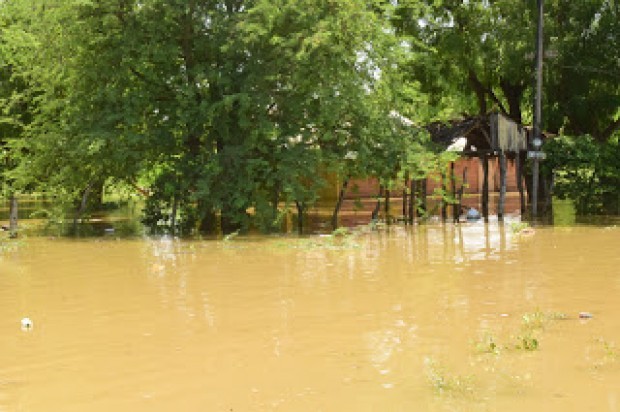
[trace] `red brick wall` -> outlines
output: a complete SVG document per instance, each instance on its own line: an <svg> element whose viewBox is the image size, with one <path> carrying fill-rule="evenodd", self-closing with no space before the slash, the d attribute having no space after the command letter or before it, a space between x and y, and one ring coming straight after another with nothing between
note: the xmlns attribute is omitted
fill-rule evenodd
<svg viewBox="0 0 620 412"><path fill-rule="evenodd" d="M379 192L378 179L351 180L345 195L345 199L340 212L361 218L368 219L376 204L376 197ZM456 179L456 187L458 191L463 181L463 171L467 168L466 179L467 184L464 190L463 206L481 209L480 203L483 175L481 163L478 159L461 159L455 162L454 172ZM507 161L507 186L506 213L516 213L519 209L519 199L516 181L516 170L514 161ZM491 214L496 213L500 182L499 173L499 165L497 159L490 159L489 164L489 182L490 198L489 205ZM393 188L390 194L391 200L391 212L395 217L402 214L402 187ZM427 180L427 190L429 207L430 209L435 201L432 197L434 189L441 186L439 179L430 176ZM446 182L448 190L451 190L450 182Z"/></svg>

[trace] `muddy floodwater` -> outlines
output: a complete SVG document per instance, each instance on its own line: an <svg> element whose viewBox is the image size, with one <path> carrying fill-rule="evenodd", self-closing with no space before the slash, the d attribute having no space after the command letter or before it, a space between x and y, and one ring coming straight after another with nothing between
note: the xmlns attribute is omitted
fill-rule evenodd
<svg viewBox="0 0 620 412"><path fill-rule="evenodd" d="M227 241L161 238L121 240L112 235L96 239L23 238L0 252L0 411L240 411L620 411L620 227L538 227L534 233L517 234L494 223L390 228L344 236L237 238ZM22 318L33 320L22 328Z"/></svg>

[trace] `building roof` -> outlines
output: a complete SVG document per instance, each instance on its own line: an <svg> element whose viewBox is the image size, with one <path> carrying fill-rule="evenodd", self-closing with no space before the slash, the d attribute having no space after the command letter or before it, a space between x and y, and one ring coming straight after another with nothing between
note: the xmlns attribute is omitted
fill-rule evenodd
<svg viewBox="0 0 620 412"><path fill-rule="evenodd" d="M492 113L487 115L474 116L442 122L432 123L426 127L431 136L433 142L443 147L447 148L456 143L459 139L466 138L466 143L460 145L463 153L472 155L476 152L485 152L502 150L513 153L526 150L528 146L528 133L524 127L501 114Z"/></svg>

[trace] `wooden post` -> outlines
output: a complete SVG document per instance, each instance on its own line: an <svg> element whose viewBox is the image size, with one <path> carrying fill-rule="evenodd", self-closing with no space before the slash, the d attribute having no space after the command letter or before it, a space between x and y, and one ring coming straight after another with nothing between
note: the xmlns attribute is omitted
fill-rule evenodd
<svg viewBox="0 0 620 412"><path fill-rule="evenodd" d="M410 183L410 196L409 203L408 207L409 207L408 213L409 223L413 224L415 220L415 213L416 209L417 209L415 205L416 199L417 184L417 180L411 178Z"/></svg>
<svg viewBox="0 0 620 412"><path fill-rule="evenodd" d="M536 48L536 68L535 93L533 113L533 146L534 150L538 151L540 147L534 144L536 141L541 142L542 98L543 56L543 41L544 9L543 0L537 0L537 25ZM539 174L539 159L534 157L533 166L532 197L532 218L535 219L538 213L538 196Z"/></svg>
<svg viewBox="0 0 620 412"><path fill-rule="evenodd" d="M379 187L379 192L377 196L377 202L373 211L371 215L371 219L373 220L377 220L379 215L381 203L381 199L383 195L383 187L381 184Z"/></svg>
<svg viewBox="0 0 620 412"><path fill-rule="evenodd" d="M499 154L500 182L500 190L498 206L498 220L503 222L504 218L504 214L506 193L507 178L506 167L507 169L506 160L506 155L504 151L500 149Z"/></svg>
<svg viewBox="0 0 620 412"><path fill-rule="evenodd" d="M482 203L482 212L485 222L488 222L488 212L489 190L489 180L488 182L489 174L489 162L487 154L483 154L481 158L482 165L483 169L483 183L481 205Z"/></svg>
<svg viewBox="0 0 620 412"><path fill-rule="evenodd" d="M421 208L424 212L426 216L428 210L427 201L427 178L425 177L422 181L421 195L422 195L421 204Z"/></svg>
<svg viewBox="0 0 620 412"><path fill-rule="evenodd" d="M404 220L405 223L408 223L407 215L408 211L408 198L407 194L408 182L408 172L406 178L405 176L404 184L402 192L402 216Z"/></svg>
<svg viewBox="0 0 620 412"><path fill-rule="evenodd" d="M385 189L385 200L384 209L385 217L385 221L388 225L390 222L389 216L390 204L390 191L389 189Z"/></svg>
<svg viewBox="0 0 620 412"><path fill-rule="evenodd" d="M517 187L519 192L520 202L520 213L522 217L526 210L526 205L524 192L523 181L523 171L522 152L517 152L515 160L516 164L516 171Z"/></svg>
<svg viewBox="0 0 620 412"><path fill-rule="evenodd" d="M18 202L16 197L14 193L11 193L10 198L9 226L9 238L16 238L18 234Z"/></svg>
<svg viewBox="0 0 620 412"><path fill-rule="evenodd" d="M441 186L442 190L441 207L441 217L443 222L445 222L447 218L447 204L445 200L447 192L446 179L446 174L444 169L441 174Z"/></svg>
<svg viewBox="0 0 620 412"><path fill-rule="evenodd" d="M464 192L464 187L467 183L467 167L465 167L463 171L462 180L461 186L458 193L457 206L458 214L455 218L455 222L458 222L458 218L460 214L462 207L462 200Z"/></svg>
<svg viewBox="0 0 620 412"><path fill-rule="evenodd" d="M453 220L454 222L458 222L459 212L459 206L457 200L456 202L457 194L456 190L455 171L455 162L451 162L450 166L450 170L451 190L453 199L453 208L452 206L453 214Z"/></svg>

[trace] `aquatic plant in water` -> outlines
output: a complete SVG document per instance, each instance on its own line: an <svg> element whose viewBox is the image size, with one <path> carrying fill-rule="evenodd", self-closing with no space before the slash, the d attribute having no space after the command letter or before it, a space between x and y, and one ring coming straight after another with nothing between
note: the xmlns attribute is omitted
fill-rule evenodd
<svg viewBox="0 0 620 412"><path fill-rule="evenodd" d="M567 315L562 312L543 312L537 309L537 311L526 313L521 316L521 325L518 331L512 335L507 341L499 342L491 333L487 332L482 338L475 342L475 346L476 352L482 353L499 354L501 349L508 350L513 350L534 351L539 349L540 345L540 334L551 321L567 319Z"/></svg>
<svg viewBox="0 0 620 412"><path fill-rule="evenodd" d="M514 222L510 223L510 226L512 233L518 234L522 232L527 229L530 229L530 225L526 222Z"/></svg>
<svg viewBox="0 0 620 412"><path fill-rule="evenodd" d="M459 395L461 396L474 394L475 389L475 380L473 375L461 375L449 373L440 365L434 359L427 357L424 361L428 378L434 389L441 395Z"/></svg>
<svg viewBox="0 0 620 412"><path fill-rule="evenodd" d="M620 355L615 342L609 341L602 337L599 337L595 339L593 344L586 348L586 359L592 366L595 371L611 365L616 364Z"/></svg>

